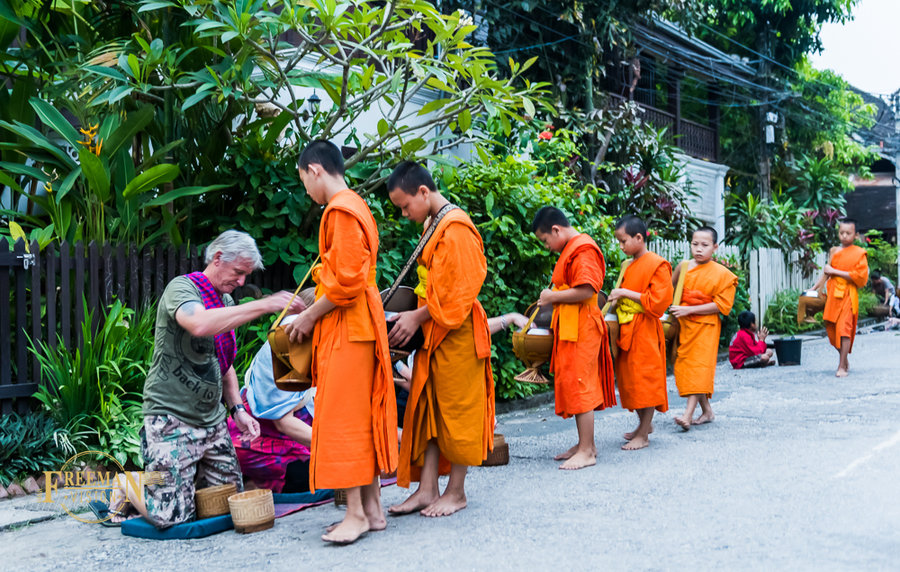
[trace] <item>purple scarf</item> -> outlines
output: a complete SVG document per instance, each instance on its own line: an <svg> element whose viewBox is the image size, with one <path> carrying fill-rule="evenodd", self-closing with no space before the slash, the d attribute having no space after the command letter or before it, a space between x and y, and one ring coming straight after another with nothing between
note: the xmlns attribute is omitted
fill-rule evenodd
<svg viewBox="0 0 900 572"><path fill-rule="evenodd" d="M232 365L236 357L236 338L234 330L215 335L214 340L217 358L223 375ZM219 294L214 288L206 276L201 272L194 272L185 276L195 284L200 291L203 304L206 309L222 308L225 307Z"/></svg>

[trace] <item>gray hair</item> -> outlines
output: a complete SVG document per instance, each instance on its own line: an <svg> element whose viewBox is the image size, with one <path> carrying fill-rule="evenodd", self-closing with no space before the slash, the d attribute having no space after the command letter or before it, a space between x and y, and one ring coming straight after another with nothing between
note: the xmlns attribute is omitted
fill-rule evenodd
<svg viewBox="0 0 900 572"><path fill-rule="evenodd" d="M221 261L226 262L232 262L238 259L245 259L252 262L255 270L260 270L264 269L261 255L254 240L249 234L234 230L227 230L214 239L205 249L205 263L210 265L217 252L221 252Z"/></svg>

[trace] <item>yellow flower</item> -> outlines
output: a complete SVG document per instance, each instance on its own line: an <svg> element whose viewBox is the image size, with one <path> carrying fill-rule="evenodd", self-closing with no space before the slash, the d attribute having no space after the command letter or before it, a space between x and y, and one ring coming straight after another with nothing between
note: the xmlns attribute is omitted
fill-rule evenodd
<svg viewBox="0 0 900 572"><path fill-rule="evenodd" d="M51 194L53 191L52 184L50 183L45 183L44 186L45 191L49 194Z"/></svg>

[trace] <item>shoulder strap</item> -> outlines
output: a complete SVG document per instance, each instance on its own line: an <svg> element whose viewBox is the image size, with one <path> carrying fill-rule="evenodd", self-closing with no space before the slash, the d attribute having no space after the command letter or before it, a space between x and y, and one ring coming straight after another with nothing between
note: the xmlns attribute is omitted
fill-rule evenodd
<svg viewBox="0 0 900 572"><path fill-rule="evenodd" d="M679 276L676 285L673 298L673 305L680 305L683 293L685 280L688 268L689 261L686 260L679 263Z"/></svg>
<svg viewBox="0 0 900 572"><path fill-rule="evenodd" d="M451 203L447 203L435 215L429 226L423 234L410 257L407 261L390 288L382 302L386 305L395 293L424 249L424 248L434 233L439 223L446 214L452 210L459 208L458 206Z"/></svg>
<svg viewBox="0 0 900 572"><path fill-rule="evenodd" d="M623 262L618 278L614 287L614 289L620 287L622 283L624 277L625 271L629 265L633 262L633 259L628 259ZM607 302L604 306L601 311L604 316L609 312L611 306L611 302Z"/></svg>
<svg viewBox="0 0 900 572"><path fill-rule="evenodd" d="M320 261L320 256L317 257L310 267L303 279L300 283L285 307L271 326L269 331L272 332L278 327L285 316L287 311L290 307L296 297L302 289L316 264Z"/></svg>

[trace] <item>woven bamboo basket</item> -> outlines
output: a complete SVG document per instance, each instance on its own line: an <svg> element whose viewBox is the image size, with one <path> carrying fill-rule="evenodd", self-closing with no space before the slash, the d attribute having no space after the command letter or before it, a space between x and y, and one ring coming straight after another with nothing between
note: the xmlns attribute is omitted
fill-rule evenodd
<svg viewBox="0 0 900 572"><path fill-rule="evenodd" d="M334 502L335 506L347 506L347 495L346 490L342 489L337 489L334 494Z"/></svg>
<svg viewBox="0 0 900 572"><path fill-rule="evenodd" d="M228 497L237 493L237 488L235 484L231 483L201 489L196 491L195 496L196 513L198 519L203 519L228 514L229 510Z"/></svg>
<svg viewBox="0 0 900 572"><path fill-rule="evenodd" d="M235 531L239 533L253 533L271 528L274 524L275 512L272 491L268 489L258 489L231 495L228 500Z"/></svg>
<svg viewBox="0 0 900 572"><path fill-rule="evenodd" d="M482 466L496 466L507 465L509 462L509 447L503 435L494 433L494 447L492 451L488 453L487 458L482 462Z"/></svg>

